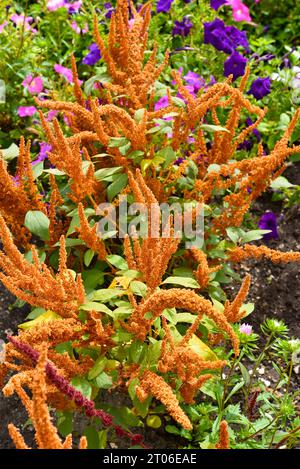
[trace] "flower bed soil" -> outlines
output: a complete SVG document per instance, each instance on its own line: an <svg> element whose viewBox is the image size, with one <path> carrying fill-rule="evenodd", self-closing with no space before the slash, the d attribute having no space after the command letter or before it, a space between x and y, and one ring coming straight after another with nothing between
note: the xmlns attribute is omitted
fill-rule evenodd
<svg viewBox="0 0 300 469"><path fill-rule="evenodd" d="M266 317L273 317L284 320L288 326L292 336L300 337L300 277L299 264L285 264L275 265L266 260L257 261L253 260L242 265L239 271L242 277L247 273L251 274L252 280L248 300L255 303L255 311L246 321L253 325L255 332L259 333L259 326ZM21 429L26 441L30 446L33 442L33 431L30 425L22 429L28 418L26 412L17 397L5 398L0 394L0 449L14 448L7 431L7 424L12 422ZM300 206L295 206L284 212L280 218L279 227L280 238L268 243L269 247L285 251L290 250L300 250ZM13 296L0 284L0 338L4 341L7 333L16 333L18 324L22 322L28 313L29 307L16 308L10 312L9 307L14 300ZM187 443L165 432L162 426L159 430L145 429L144 433L146 444L154 448L175 448ZM267 210L272 210L279 216L282 212L282 203L271 203L271 194L267 193L255 203L252 211L253 215L259 216ZM298 164L287 169L284 175L294 184L300 184L300 165ZM107 395L106 403L117 406L124 405L124 396L117 394L113 396ZM272 374L272 369L267 365L265 369L264 378L272 382L275 378ZM126 447L127 441L116 441L110 447ZM294 388L299 387L299 375L295 374L292 381ZM232 295L239 285L232 285ZM82 424L78 423L78 434Z"/></svg>

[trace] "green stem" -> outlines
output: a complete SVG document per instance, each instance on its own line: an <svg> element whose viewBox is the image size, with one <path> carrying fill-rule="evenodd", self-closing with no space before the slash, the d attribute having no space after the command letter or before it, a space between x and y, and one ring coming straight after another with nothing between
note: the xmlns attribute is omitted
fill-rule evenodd
<svg viewBox="0 0 300 469"><path fill-rule="evenodd" d="M264 357L266 351L269 347L272 341L274 334L272 331L263 349L255 363L254 366L252 373L250 377L248 385L246 388L246 396L248 396L251 389L252 383L254 378L256 374L257 369Z"/></svg>

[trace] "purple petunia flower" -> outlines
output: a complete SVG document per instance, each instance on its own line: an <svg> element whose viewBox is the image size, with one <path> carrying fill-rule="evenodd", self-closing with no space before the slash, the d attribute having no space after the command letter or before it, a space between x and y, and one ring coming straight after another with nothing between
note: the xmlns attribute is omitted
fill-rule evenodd
<svg viewBox="0 0 300 469"><path fill-rule="evenodd" d="M28 89L28 91L32 94L37 94L42 92L43 88L43 80L41 77L37 76L38 77L32 77L34 76L30 75L26 77L22 83L23 86Z"/></svg>
<svg viewBox="0 0 300 469"><path fill-rule="evenodd" d="M88 48L90 52L83 58L82 63L87 65L92 66L96 64L100 59L101 57L101 53L96 43L92 43Z"/></svg>
<svg viewBox="0 0 300 469"><path fill-rule="evenodd" d="M260 229L265 230L270 230L270 232L263 235L264 240L278 239L279 237L277 223L277 217L275 213L271 211L266 211L260 218L258 225Z"/></svg>
<svg viewBox="0 0 300 469"><path fill-rule="evenodd" d="M231 55L224 63L224 76L228 76L232 74L233 76L233 80L235 80L239 77L244 75L247 62L247 59L237 52L236 51L231 54Z"/></svg>
<svg viewBox="0 0 300 469"><path fill-rule="evenodd" d="M168 12L169 11L174 0L158 0L157 5L157 13L163 12L164 13Z"/></svg>
<svg viewBox="0 0 300 469"><path fill-rule="evenodd" d="M37 111L36 107L34 106L20 106L17 111L19 117L30 117L34 115Z"/></svg>
<svg viewBox="0 0 300 469"><path fill-rule="evenodd" d="M112 13L116 10L111 6L113 5L109 2L105 3L104 2L104 7L106 10L105 17L108 19L110 19L112 15Z"/></svg>
<svg viewBox="0 0 300 469"><path fill-rule="evenodd" d="M212 8L217 11L221 6L227 3L227 0L210 0L210 4L211 8Z"/></svg>
<svg viewBox="0 0 300 469"><path fill-rule="evenodd" d="M251 140L245 139L243 142L238 145L237 149L240 150L244 150L249 151L251 150L253 146L253 142Z"/></svg>
<svg viewBox="0 0 300 469"><path fill-rule="evenodd" d="M226 26L225 29L227 35L231 41L235 49L239 46L243 47L247 53L250 53L249 43L247 37L247 35L245 31L241 31L235 27L233 26Z"/></svg>
<svg viewBox="0 0 300 469"><path fill-rule="evenodd" d="M239 46L243 47L247 53L250 52L249 45L247 38L246 32L239 30L233 26L225 26L224 22L217 18L211 22L204 23L204 43L208 44L212 44L217 50L230 54Z"/></svg>
<svg viewBox="0 0 300 469"><path fill-rule="evenodd" d="M252 134L256 137L258 142L262 141L261 140L261 135L259 131L258 132L257 128L255 128L252 130ZM247 126L251 126L253 123L253 122L249 117L247 118L246 119L246 124Z"/></svg>
<svg viewBox="0 0 300 469"><path fill-rule="evenodd" d="M233 49L233 46L231 41L228 37L226 33L225 26L224 22L217 18L211 22L204 22L204 43L213 45L217 50L222 51L228 54L232 53Z"/></svg>
<svg viewBox="0 0 300 469"><path fill-rule="evenodd" d="M258 78L252 82L251 86L248 92L248 94L252 94L258 100L269 94L271 91L271 82L270 77L265 77L267 78Z"/></svg>
<svg viewBox="0 0 300 469"><path fill-rule="evenodd" d="M180 23L180 21L175 21L173 31L172 29L172 34L173 36L178 35L185 37L189 34L191 29L193 26L193 24L188 17L183 17L183 19Z"/></svg>

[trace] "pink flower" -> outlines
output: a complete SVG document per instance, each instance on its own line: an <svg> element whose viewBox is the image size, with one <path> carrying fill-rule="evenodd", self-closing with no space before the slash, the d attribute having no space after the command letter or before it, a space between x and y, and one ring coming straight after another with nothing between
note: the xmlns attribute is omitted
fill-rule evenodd
<svg viewBox="0 0 300 469"><path fill-rule="evenodd" d="M49 122L53 120L53 118L57 116L58 112L57 110L50 110L47 115L46 121L47 120Z"/></svg>
<svg viewBox="0 0 300 469"><path fill-rule="evenodd" d="M23 86L28 89L28 91L32 94L37 94L42 92L43 88L43 80L42 78L38 76L33 78L32 75L28 75L22 83Z"/></svg>
<svg viewBox="0 0 300 469"><path fill-rule="evenodd" d="M85 34L87 33L89 28L88 29L88 24L85 24L83 28L81 29L78 25L76 21L74 21L76 20L72 21L71 26L74 31L78 34Z"/></svg>
<svg viewBox="0 0 300 469"><path fill-rule="evenodd" d="M156 111L166 107L169 106L169 102L167 94L166 96L161 97L155 104L154 108L155 110Z"/></svg>
<svg viewBox="0 0 300 469"><path fill-rule="evenodd" d="M5 20L1 25L0 23L0 33L2 33L5 27L8 23L9 22Z"/></svg>
<svg viewBox="0 0 300 469"><path fill-rule="evenodd" d="M48 0L47 5L47 9L50 11L55 11L60 8L65 6L65 0Z"/></svg>
<svg viewBox="0 0 300 469"><path fill-rule="evenodd" d="M234 20L238 22L242 21L251 22L252 20L249 12L249 8L245 5L243 3L241 0L227 0L227 4L231 5L233 10L233 16Z"/></svg>
<svg viewBox="0 0 300 469"><path fill-rule="evenodd" d="M246 335L251 335L253 331L251 325L244 323L246 324L242 324L239 329L240 332Z"/></svg>
<svg viewBox="0 0 300 469"><path fill-rule="evenodd" d="M29 117L33 115L37 112L37 109L33 106L20 106L17 111L19 117Z"/></svg>
<svg viewBox="0 0 300 469"><path fill-rule="evenodd" d="M15 13L16 14L14 14L10 16L10 20L17 26L21 26L24 24L25 29L26 31L31 30L34 32L37 30L33 30L30 25L33 21L33 17L26 17L22 14L19 15Z"/></svg>
<svg viewBox="0 0 300 469"><path fill-rule="evenodd" d="M68 81L71 83L73 82L73 75L71 70L59 64L55 64L54 67L55 72L59 74L64 76L67 80Z"/></svg>

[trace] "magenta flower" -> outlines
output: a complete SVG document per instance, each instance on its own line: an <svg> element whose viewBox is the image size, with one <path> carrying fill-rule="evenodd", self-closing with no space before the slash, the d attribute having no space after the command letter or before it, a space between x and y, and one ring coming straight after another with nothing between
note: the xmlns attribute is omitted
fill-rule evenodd
<svg viewBox="0 0 300 469"><path fill-rule="evenodd" d="M0 33L2 33L5 27L6 25L7 27L8 21L6 20L1 24L0 25Z"/></svg>
<svg viewBox="0 0 300 469"><path fill-rule="evenodd" d="M267 240L268 241L272 239L278 239L279 237L278 229L277 224L277 217L275 213L271 211L266 211L260 218L258 225L261 230L270 230L270 232L263 235L263 239Z"/></svg>
<svg viewBox="0 0 300 469"><path fill-rule="evenodd" d="M47 5L47 9L50 11L55 11L60 8L65 7L66 1L64 0L48 0Z"/></svg>
<svg viewBox="0 0 300 469"><path fill-rule="evenodd" d="M252 20L249 12L249 8L240 0L227 0L227 4L231 5L233 10L233 16L234 20L238 22L242 21L251 22Z"/></svg>
<svg viewBox="0 0 300 469"><path fill-rule="evenodd" d="M224 63L224 76L228 76L232 74L233 76L233 80L235 80L239 77L244 75L247 62L247 59L237 52L236 51L231 54L231 55Z"/></svg>
<svg viewBox="0 0 300 469"><path fill-rule="evenodd" d="M168 96L163 96L156 102L154 107L155 111L166 107L170 105L169 104Z"/></svg>
<svg viewBox="0 0 300 469"><path fill-rule="evenodd" d="M252 82L251 86L248 92L248 94L252 94L258 100L269 94L271 91L271 81L269 77L265 77L267 78L258 78Z"/></svg>
<svg viewBox="0 0 300 469"><path fill-rule="evenodd" d="M57 110L50 110L47 115L46 120L49 122L53 120L53 118L57 116L58 112Z"/></svg>
<svg viewBox="0 0 300 469"><path fill-rule="evenodd" d="M73 13L77 13L80 9L82 5L82 0L80 0L71 4L68 2L66 2L66 7L68 11L68 13L73 14Z"/></svg>
<svg viewBox="0 0 300 469"><path fill-rule="evenodd" d="M59 64L55 64L54 67L55 72L65 77L68 82L73 83L73 77L72 70L69 69ZM80 85L82 82L80 79L79 81Z"/></svg>
<svg viewBox="0 0 300 469"><path fill-rule="evenodd" d="M188 73L183 77L188 84L189 85L193 87L193 92L196 94L201 88L205 86L205 82L204 78L197 74L196 72L188 71Z"/></svg>
<svg viewBox="0 0 300 469"><path fill-rule="evenodd" d="M37 94L42 92L43 88L43 80L40 76L34 77L31 75L30 75L26 77L22 83L23 86L28 89L28 91L32 94Z"/></svg>
<svg viewBox="0 0 300 469"><path fill-rule="evenodd" d="M246 335L251 335L253 332L252 326L246 323L245 324L241 324L239 330L242 333Z"/></svg>
<svg viewBox="0 0 300 469"><path fill-rule="evenodd" d="M30 117L34 115L37 111L37 109L33 106L20 106L17 111L19 117Z"/></svg>
<svg viewBox="0 0 300 469"><path fill-rule="evenodd" d="M83 28L80 28L80 27L75 20L70 23L71 27L78 35L82 34L86 34L88 32L89 28L88 29L88 24L85 24Z"/></svg>
<svg viewBox="0 0 300 469"><path fill-rule="evenodd" d="M10 16L10 20L17 26L23 26L24 23L25 32L26 31L32 30L34 32L37 30L32 29L30 23L34 22L33 21L33 17L26 17L22 14L19 15L15 13L16 14L14 14Z"/></svg>

